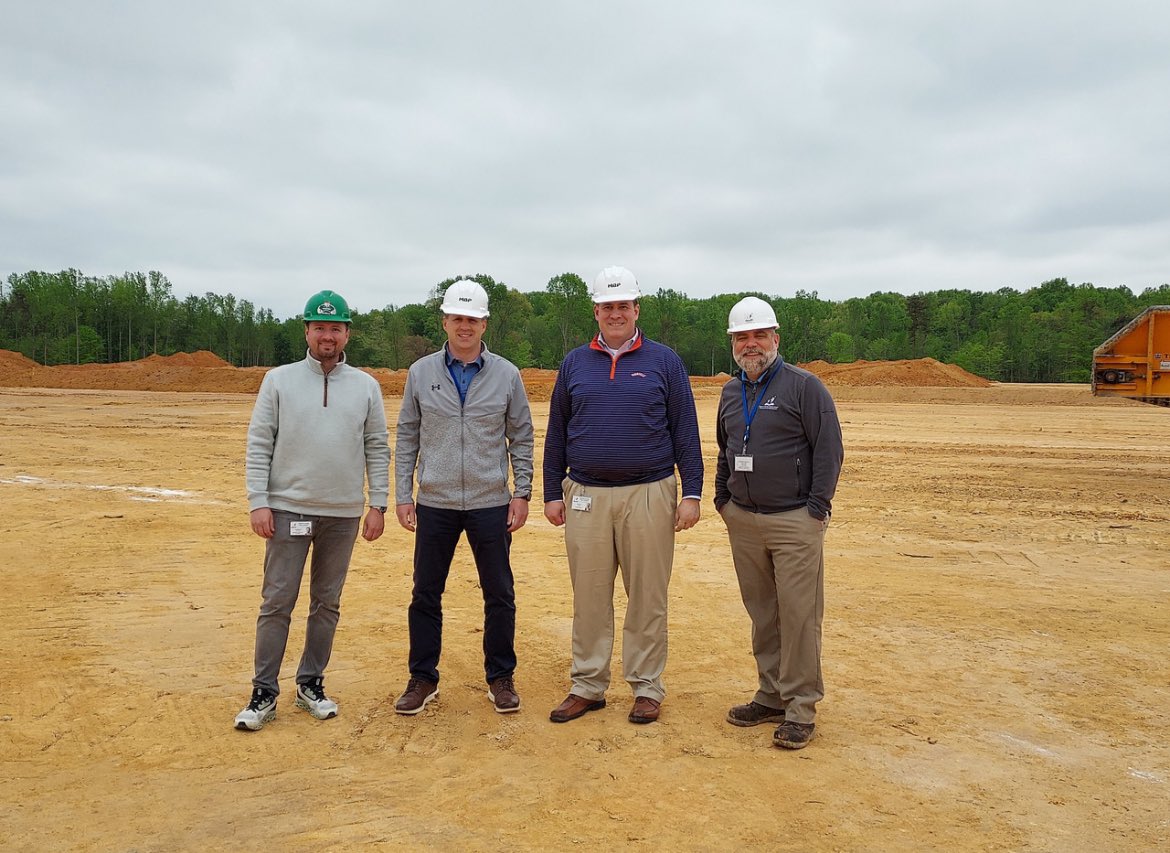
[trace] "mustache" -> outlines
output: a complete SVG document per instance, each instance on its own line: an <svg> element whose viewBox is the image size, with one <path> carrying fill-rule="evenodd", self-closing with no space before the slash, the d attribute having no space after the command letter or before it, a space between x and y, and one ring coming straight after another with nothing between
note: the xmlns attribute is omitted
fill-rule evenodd
<svg viewBox="0 0 1170 853"><path fill-rule="evenodd" d="M765 368L769 367L775 360L778 355L778 350L756 350L746 349L738 354L733 353L733 360L742 368L747 366L747 363L752 363L752 369L759 369L754 364L760 362L760 367Z"/></svg>

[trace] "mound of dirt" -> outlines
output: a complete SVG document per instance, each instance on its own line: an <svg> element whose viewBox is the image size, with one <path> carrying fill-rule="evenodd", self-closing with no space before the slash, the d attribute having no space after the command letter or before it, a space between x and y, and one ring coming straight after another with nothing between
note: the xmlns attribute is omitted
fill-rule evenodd
<svg viewBox="0 0 1170 853"><path fill-rule="evenodd" d="M395 397L403 395L407 373L406 369L394 370L387 368L362 368L379 382L383 396Z"/></svg>
<svg viewBox="0 0 1170 853"><path fill-rule="evenodd" d="M47 369L20 353L0 349L0 386L9 387L39 387L44 384L44 379Z"/></svg>
<svg viewBox="0 0 1170 853"><path fill-rule="evenodd" d="M955 365L942 363L932 358L923 358L914 360L882 361L859 361L842 364L832 364L820 360L800 365L818 376L826 385L859 386L928 387L988 387L992 385L991 381L975 375Z"/></svg>
<svg viewBox="0 0 1170 853"><path fill-rule="evenodd" d="M44 367L18 353L0 349L0 386L83 389L208 392L221 393L256 393L267 367L235 368L212 352L179 353L169 356L154 355L132 362ZM987 387L993 384L954 365L941 363L931 357L918 360L858 362L838 365L816 360L801 366L818 375L828 386L925 387L948 388ZM529 368L520 372L531 401L548 401L555 383L556 370ZM408 371L383 368L362 368L377 379L385 396L401 396ZM729 377L723 373L710 377L691 377L698 396L716 394Z"/></svg>
<svg viewBox="0 0 1170 853"><path fill-rule="evenodd" d="M19 353L7 350L0 349L0 369L6 372L12 370L20 370L41 369L41 365L25 356Z"/></svg>
<svg viewBox="0 0 1170 853"><path fill-rule="evenodd" d="M553 370L534 368L526 368L521 370L521 377L530 401L545 401L549 400L556 381L557 371Z"/></svg>
<svg viewBox="0 0 1170 853"><path fill-rule="evenodd" d="M208 368L231 367L231 364L214 353L206 350L201 350L194 353L179 352L169 356L153 354L130 364L151 366L160 364L187 367L199 367Z"/></svg>

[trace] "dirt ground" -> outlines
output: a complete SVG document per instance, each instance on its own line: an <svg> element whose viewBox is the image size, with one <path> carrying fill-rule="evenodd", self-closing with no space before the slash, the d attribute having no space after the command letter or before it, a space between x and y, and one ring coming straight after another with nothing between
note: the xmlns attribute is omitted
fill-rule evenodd
<svg viewBox="0 0 1170 853"><path fill-rule="evenodd" d="M294 619L277 719L258 734L235 731L231 721L248 696L263 544L248 529L242 465L252 394L0 387L0 559L4 580L0 624L7 698L0 708L0 847L9 850L345 849L408 844L421 849L912 850L1156 850L1170 846L1170 410L1090 397L1086 386L832 386L843 422L847 459L827 541L824 699L814 742L800 753L772 748L770 726L741 730L723 722L727 707L751 697L756 674L723 526L711 507L717 382L696 387L708 475L702 521L678 539L672 588L668 695L657 725L628 724L629 692L618 676L607 709L560 726L546 717L567 691L571 599L561 531L547 524L535 499L529 524L514 539L522 711L494 714L482 684L481 602L468 552L461 545L448 588L441 697L416 718L397 717L390 704L405 683L412 537L394 524L380 541L356 546L327 686L342 706L339 718L321 723L293 707L290 684L303 636L304 600ZM548 407L533 394L539 459ZM391 424L400 400L385 398Z"/></svg>

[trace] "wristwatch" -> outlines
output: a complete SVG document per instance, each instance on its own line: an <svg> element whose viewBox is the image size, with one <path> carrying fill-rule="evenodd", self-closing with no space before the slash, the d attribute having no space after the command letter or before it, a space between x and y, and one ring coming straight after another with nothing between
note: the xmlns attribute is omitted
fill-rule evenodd
<svg viewBox="0 0 1170 853"><path fill-rule="evenodd" d="M374 509L378 510L384 514L388 511L386 506L375 506L371 505L369 509Z"/></svg>

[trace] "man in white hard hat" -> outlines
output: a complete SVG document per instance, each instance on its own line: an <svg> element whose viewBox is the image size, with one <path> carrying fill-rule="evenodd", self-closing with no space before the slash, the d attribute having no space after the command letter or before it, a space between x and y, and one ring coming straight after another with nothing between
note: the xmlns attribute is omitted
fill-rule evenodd
<svg viewBox="0 0 1170 853"><path fill-rule="evenodd" d="M756 297L745 297L731 309L728 328L733 356L742 371L724 385L718 409L715 505L727 528L742 598L752 623L752 647L758 670L758 690L748 703L730 708L726 720L739 727L778 722L772 739L776 747L802 749L813 737L816 704L824 695L821 667L821 631L823 612L823 542L843 458L842 434L834 402L823 384L814 374L785 362L778 352L778 325L772 305Z"/></svg>
<svg viewBox="0 0 1170 853"><path fill-rule="evenodd" d="M489 351L482 341L489 317L487 292L474 280L456 280L444 293L441 309L448 340L441 351L417 360L409 369L397 426L396 451L396 515L401 526L415 534L414 583L408 618L410 640L408 685L395 704L397 714L416 715L438 694L442 622L441 601L456 546L465 532L475 561L484 600L483 654L488 697L499 714L519 711L521 701L515 687L515 599L510 554L511 535L527 521L533 469L533 429L529 405L518 369L504 358ZM509 460L512 473L511 487L508 478Z"/></svg>
<svg viewBox="0 0 1170 853"><path fill-rule="evenodd" d="M628 721L641 724L657 721L665 692L662 676L667 656L667 591L672 568L675 533L692 527L699 520L703 467L694 399L685 366L673 349L647 339L638 328L640 288L634 275L623 267L608 267L596 276L593 291L594 313L600 332L590 343L570 351L561 364L551 400L543 466L545 515L554 526L563 525L574 598L571 693L550 715L550 720L563 723L605 706L614 638L613 588L619 566L628 598L623 634L623 671L635 697Z"/></svg>
<svg viewBox="0 0 1170 853"><path fill-rule="evenodd" d="M361 536L370 542L382 536L388 494L390 453L381 388L372 376L347 364L344 351L350 335L351 314L344 298L327 289L309 298L303 316L307 349L305 360L271 369L263 379L249 424L246 454L246 481L252 530L265 541L262 600L256 627L253 689L250 702L234 719L236 729L256 732L275 717L279 689L278 678L306 562L311 548L309 605L303 653L296 674L295 704L319 720L338 716L338 704L326 694L323 682L340 613L340 600L365 503L363 485L368 485L370 509L361 528Z"/></svg>

